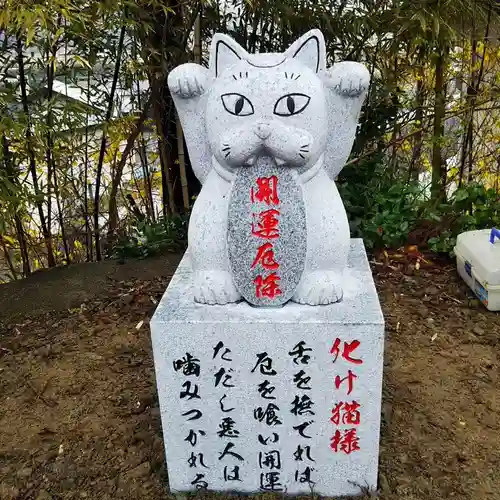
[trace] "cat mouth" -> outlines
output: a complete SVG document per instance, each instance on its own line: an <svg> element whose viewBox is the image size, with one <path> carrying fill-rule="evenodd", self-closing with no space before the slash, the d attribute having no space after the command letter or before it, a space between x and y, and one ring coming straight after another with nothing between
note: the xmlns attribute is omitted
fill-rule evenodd
<svg viewBox="0 0 500 500"><path fill-rule="evenodd" d="M252 155L251 157L246 160L243 164L245 165L243 166L252 166L256 164L258 158L263 155ZM283 166L286 162L286 161L280 158L273 156L273 160L275 161L278 166ZM269 155L264 155L266 156L268 156Z"/></svg>

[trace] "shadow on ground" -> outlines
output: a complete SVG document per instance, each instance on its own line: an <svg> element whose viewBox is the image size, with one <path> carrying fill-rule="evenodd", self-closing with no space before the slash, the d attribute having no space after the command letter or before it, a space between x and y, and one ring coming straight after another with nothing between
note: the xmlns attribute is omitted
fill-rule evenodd
<svg viewBox="0 0 500 500"><path fill-rule="evenodd" d="M76 264L69 266L37 271L28 278L0 285L0 322L11 320L16 317L37 314L54 311L62 311L75 307L92 298L106 297L109 292L121 281L138 280L150 281L158 277L168 278L179 262L181 256L169 254L142 260L131 260L121 264L115 260L109 260L98 262Z"/></svg>

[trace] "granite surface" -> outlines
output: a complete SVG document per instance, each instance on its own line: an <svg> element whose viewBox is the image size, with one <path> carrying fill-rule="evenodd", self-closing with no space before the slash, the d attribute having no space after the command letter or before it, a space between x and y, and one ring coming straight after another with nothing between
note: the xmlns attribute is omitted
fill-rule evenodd
<svg viewBox="0 0 500 500"><path fill-rule="evenodd" d="M294 175L294 171L285 165L279 167L270 157L260 157L254 167L239 170L232 188L228 216L228 251L231 270L236 287L246 301L254 305L267 306L279 306L291 299L302 276L305 264L307 239L305 209L301 189Z"/></svg>
<svg viewBox="0 0 500 500"><path fill-rule="evenodd" d="M193 303L192 276L189 255L185 256L160 303L151 323L153 349L170 488L173 493L201 489L244 492L275 491L289 494L358 495L363 487L376 488L378 459L384 334L384 322L362 242L352 240L344 297L341 303L312 307L289 302L281 308L257 308L244 303L221 306L210 306Z"/></svg>
<svg viewBox="0 0 500 500"><path fill-rule="evenodd" d="M294 182L289 188L291 193L297 184L301 186L302 200L296 211L305 208L307 232L305 270L291 281L300 280L291 299L301 304L318 305L340 301L344 292L344 275L349 243L349 228L343 204L333 180L345 163L354 141L358 118L370 80L367 69L361 64L350 62L336 64L331 68L326 67L325 41L320 31L312 30L295 41L285 52L278 54L250 54L228 36L217 33L212 40L209 69L190 63L179 66L169 74L168 82L184 132L192 166L203 186L193 208L188 236L193 268L194 301L207 304L227 304L242 299L234 279L240 280L241 272L235 277L229 262L227 242L228 227L239 223L228 219L228 199L242 169L252 169L260 156L269 156L280 166L285 166L292 171ZM248 301L251 293L239 283ZM290 248L284 253L291 257L294 249ZM253 304L269 305L264 299Z"/></svg>
<svg viewBox="0 0 500 500"><path fill-rule="evenodd" d="M193 301L192 271L190 262L189 249L183 258L162 300L159 304L152 321L153 324L186 322L198 323L255 322L291 323L300 322L352 323L359 324L378 322L382 325L383 319L377 295L363 243L361 239L351 239L349 259L345 275L345 292L342 302L325 306L312 307L290 302L280 309L256 308L244 302L220 306L206 307Z"/></svg>

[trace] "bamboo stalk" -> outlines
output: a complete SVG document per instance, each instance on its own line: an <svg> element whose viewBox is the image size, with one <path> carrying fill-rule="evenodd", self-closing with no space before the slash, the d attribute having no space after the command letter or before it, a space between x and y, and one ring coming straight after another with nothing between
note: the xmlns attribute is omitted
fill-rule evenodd
<svg viewBox="0 0 500 500"><path fill-rule="evenodd" d="M116 231L118 220L117 195L119 185L120 185L124 169L128 158L133 149L135 142L141 131L142 126L147 117L152 101L152 93L151 96L145 104L140 116L139 116L134 124L134 127L127 140L127 143L118 163L116 166L112 181L109 199L109 216L108 239L112 239Z"/></svg>
<svg viewBox="0 0 500 500"><path fill-rule="evenodd" d="M486 52L487 48L492 14L492 4L489 5L487 23L483 43L483 48L479 73L475 82L475 88L471 106L473 110L471 120L469 124L469 143L468 166L468 181L471 181L473 167L474 147L474 133L473 129L474 123L474 110L482 81L484 73L484 69L486 57Z"/></svg>
<svg viewBox="0 0 500 500"><path fill-rule="evenodd" d="M189 212L190 205L188 183L186 169L186 163L184 143L183 132L179 118L177 116L176 123L177 149L178 149L179 165L184 211ZM198 7L198 13L194 25L194 47L193 54L195 63L201 64L202 60L201 22L202 12L201 2Z"/></svg>
<svg viewBox="0 0 500 500"><path fill-rule="evenodd" d="M399 69L398 59L397 54L394 60L394 77L393 86L395 94L396 111L394 115L393 131L390 143L394 143L391 154L390 164L391 168L391 178L395 173L397 162L397 155L398 149L396 145L396 141L400 134L400 125L398 121L399 101L397 93L398 85L398 67Z"/></svg>
<svg viewBox="0 0 500 500"><path fill-rule="evenodd" d="M179 118L177 118L176 123L176 130L179 161L179 167L180 173L183 203L185 212L188 212L190 207L189 198L188 184L186 172L186 167L184 146L183 133Z"/></svg>
<svg viewBox="0 0 500 500"><path fill-rule="evenodd" d="M53 40L55 41L51 44L52 50L48 52L47 79L48 92L47 93L48 108L47 117L47 151L46 151L48 171L52 173L54 192L54 196L56 201L58 217L66 260L67 265L71 263L70 254L62 213L57 177L56 167L54 157L54 146L52 134L53 130L53 114L52 109L54 74L55 76L55 60L57 52L57 46L58 40ZM48 215L51 216L51 199L49 194L48 199ZM61 21L61 15L59 15L57 23L57 28L59 28ZM49 218L48 227L50 233L50 220ZM49 179L52 177L49 175Z"/></svg>
<svg viewBox="0 0 500 500"><path fill-rule="evenodd" d="M144 134L141 134L139 149L139 154L142 165L143 170L143 174L145 182L146 198L146 207L148 215L153 222L157 221L156 220L152 190L151 175L149 167L146 144L144 138Z"/></svg>
<svg viewBox="0 0 500 500"><path fill-rule="evenodd" d="M15 281L16 279L17 281L17 272L11 258L3 237L0 234L0 241L4 255L5 260L6 260L10 270ZM18 236L18 240L20 243L20 248L23 261L23 271L24 269L24 255L22 251L21 240L21 238L19 234ZM17 224L17 219L16 222ZM29 261L28 264L29 266Z"/></svg>
<svg viewBox="0 0 500 500"><path fill-rule="evenodd" d="M425 86L424 82L425 74L425 68L424 64L425 50L423 44L420 48L418 57L420 66L419 67L419 78L417 82L417 85L415 101L416 106L415 115L415 121L418 127L423 127L424 111L424 102L425 98L424 93ZM409 174L410 178L417 180L419 176L421 168L421 157L423 142L423 130L421 130L414 136L413 145L412 157L409 169Z"/></svg>
<svg viewBox="0 0 500 500"><path fill-rule="evenodd" d="M35 203L37 208L43 235L47 252L47 261L50 268L56 266L52 244L52 238L47 225L43 207L41 190L39 188L33 139L31 128L31 123L28 104L27 89L27 84L24 65L23 44L21 38L18 36L16 41L17 45L17 62L18 62L22 107L27 121L25 134L26 140L26 144L29 162L29 169L32 177L33 187L36 197Z"/></svg>
<svg viewBox="0 0 500 500"><path fill-rule="evenodd" d="M144 136L144 132L140 133L138 151L143 171L144 187L146 194L145 202L146 212L150 220L154 222L156 221L154 206L154 202L152 192L152 187L146 146ZM141 95L139 81L136 82L138 108L142 110ZM136 58L137 49L136 43L134 46L134 54ZM137 43L137 40L134 41Z"/></svg>
<svg viewBox="0 0 500 500"><path fill-rule="evenodd" d="M101 142L96 175L96 184L94 196L94 232L96 259L99 261L102 260L100 242L99 218L100 204L100 188L102 172L107 140L107 132L106 128L110 121L112 114L115 94L118 82L121 59L123 50L125 31L127 29L123 20L118 45L114 73L109 99Z"/></svg>
<svg viewBox="0 0 500 500"><path fill-rule="evenodd" d="M20 215L19 215L17 198L13 197L14 221L15 223L17 236L20 247L21 258L23 263L23 268L22 272L25 277L31 273L29 255L24 229ZM8 178L11 183L19 188L19 180L12 162L13 158L6 135L3 132L2 137L2 147L3 151L4 167ZM5 244L0 234L0 236L5 251ZM6 259L10 260L10 255L6 255ZM15 274L14 269L12 274ZM13 196L16 193L12 193Z"/></svg>
<svg viewBox="0 0 500 500"><path fill-rule="evenodd" d="M432 195L435 200L441 200L445 198L445 194L447 170L442 157L442 140L444 136L444 120L446 111L445 80L445 72L447 49L441 48L437 57L435 67L436 76L435 79L435 107L433 131L432 166Z"/></svg>
<svg viewBox="0 0 500 500"><path fill-rule="evenodd" d="M133 161L129 158L129 164L132 174L132 179L139 198L140 198L142 203L146 208L146 216L148 216L148 206L147 202L142 194L140 185L138 181L134 167ZM129 198L134 196L129 192L125 197L130 203ZM146 217L141 213L142 219L138 219L143 221ZM136 203L135 205L140 213L140 211ZM142 169L143 173L144 175L144 169ZM135 199L134 202L135 204Z"/></svg>
<svg viewBox="0 0 500 500"><path fill-rule="evenodd" d="M471 48L470 75L470 79L467 86L466 104L469 109L466 115L466 126L463 133L462 142L459 179L459 187L462 186L465 171L465 167L468 155L468 150L472 148L473 134L474 110L476 85L475 84L477 77L477 71L475 67L477 62L477 45L478 41L476 36L475 19L473 16Z"/></svg>
<svg viewBox="0 0 500 500"><path fill-rule="evenodd" d="M194 62L201 64L202 62L202 49L201 28L202 8L201 3L199 7L199 12L196 18L194 29L194 51L193 49Z"/></svg>
<svg viewBox="0 0 500 500"><path fill-rule="evenodd" d="M156 126L158 131L158 138L160 157L162 181L162 188L163 210L164 216L168 215L168 210L171 215L176 215L177 211L174 200L174 190L172 182L170 168L168 158L168 150L165 137L162 126L161 118L156 105L154 110Z"/></svg>
<svg viewBox="0 0 500 500"><path fill-rule="evenodd" d="M22 258L23 268L22 272L25 277L31 274L31 270L29 256L24 228L20 217L17 211L14 218L16 229L17 235L20 246L21 260Z"/></svg>
<svg viewBox="0 0 500 500"><path fill-rule="evenodd" d="M58 219L61 231L61 237L62 237L66 260L66 264L70 264L71 260L68 242L63 216L59 189L57 172L55 167L53 171L54 189L54 194L56 201L57 208L58 214Z"/></svg>
<svg viewBox="0 0 500 500"><path fill-rule="evenodd" d="M93 248L92 233L90 225L90 221L88 195L88 178L89 158L88 151L89 143L88 130L89 126L90 92L90 70L88 70L87 77L87 103L86 116L85 137L84 182L84 215L86 239L86 251L87 261L93 261Z"/></svg>

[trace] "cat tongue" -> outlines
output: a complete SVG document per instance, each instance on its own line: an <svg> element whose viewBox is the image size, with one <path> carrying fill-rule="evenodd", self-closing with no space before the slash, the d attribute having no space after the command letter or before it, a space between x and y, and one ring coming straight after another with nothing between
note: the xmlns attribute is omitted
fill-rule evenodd
<svg viewBox="0 0 500 500"><path fill-rule="evenodd" d="M251 157L247 159L244 163L244 165L251 166L253 166L255 164L257 157L255 156L251 156Z"/></svg>
<svg viewBox="0 0 500 500"><path fill-rule="evenodd" d="M276 163L272 157L264 155L261 155L257 157L256 161L256 165L257 167L264 166L276 165Z"/></svg>
<svg viewBox="0 0 500 500"><path fill-rule="evenodd" d="M267 156L258 156L254 155L245 161L244 165L251 166L283 166L286 162L279 158L275 158Z"/></svg>
<svg viewBox="0 0 500 500"><path fill-rule="evenodd" d="M283 160L279 158L267 156L266 155L262 155L257 157L255 162L254 163L257 167L264 166L277 166L275 165L281 166L287 163Z"/></svg>

